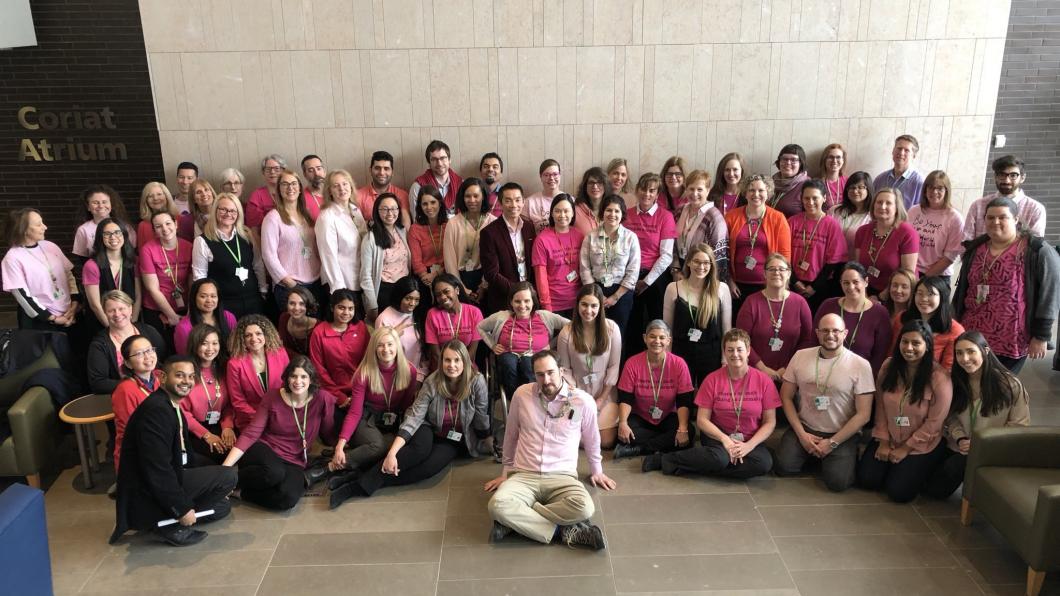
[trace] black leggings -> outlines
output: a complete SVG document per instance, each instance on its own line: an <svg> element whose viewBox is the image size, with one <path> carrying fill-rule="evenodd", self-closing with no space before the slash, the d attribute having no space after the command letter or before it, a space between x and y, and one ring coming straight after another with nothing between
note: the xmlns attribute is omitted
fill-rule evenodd
<svg viewBox="0 0 1060 596"><path fill-rule="evenodd" d="M899 462L880 461L874 458L880 441L874 439L868 446L862 456L857 469L857 477L859 485L870 490L884 491L892 501L903 503L912 501L922 489L944 455L946 447L941 443L930 453L915 455L909 455Z"/></svg>
<svg viewBox="0 0 1060 596"><path fill-rule="evenodd" d="M457 442L435 436L431 427L422 424L405 445L398 452L396 456L399 472L397 476L382 473L381 464L373 466L357 480L365 495L369 496L382 487L413 484L437 475L456 457L461 454L467 455L467 451L463 442Z"/></svg>
<svg viewBox="0 0 1060 596"><path fill-rule="evenodd" d="M704 435L701 440L702 445L662 455L662 473L670 475L682 475L688 473L708 474L738 479L745 479L766 474L773 468L773 459L768 449L762 443L756 447L738 464L731 464L729 453L719 441Z"/></svg>
<svg viewBox="0 0 1060 596"><path fill-rule="evenodd" d="M967 456L946 447L935 470L923 488L923 493L928 496L939 499L945 499L952 495L961 485L964 480Z"/></svg>
<svg viewBox="0 0 1060 596"><path fill-rule="evenodd" d="M269 509L286 510L293 508L304 494L305 486L304 468L290 463L282 459L267 445L259 441L248 448L239 462L239 483L242 500L254 503Z"/></svg>
<svg viewBox="0 0 1060 596"><path fill-rule="evenodd" d="M651 424L635 413L631 413L627 420L635 438L629 444L641 447L643 453L669 452L675 450L675 439L678 426L678 417L676 413L672 413L668 416L662 419L658 425Z"/></svg>

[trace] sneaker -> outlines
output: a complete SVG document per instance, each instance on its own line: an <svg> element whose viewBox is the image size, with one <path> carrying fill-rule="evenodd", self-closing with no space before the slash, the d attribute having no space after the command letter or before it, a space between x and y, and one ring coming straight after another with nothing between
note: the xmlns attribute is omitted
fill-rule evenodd
<svg viewBox="0 0 1060 596"><path fill-rule="evenodd" d="M490 543L494 543L499 542L512 533L512 529L504 525L497 521L493 521L493 523L489 538Z"/></svg>
<svg viewBox="0 0 1060 596"><path fill-rule="evenodd" d="M658 453L645 456L642 463L642 472L658 471L662 469L662 454Z"/></svg>
<svg viewBox="0 0 1060 596"><path fill-rule="evenodd" d="M641 452L641 446L633 445L622 443L617 443L614 449L613 459L616 461L624 458L640 456Z"/></svg>
<svg viewBox="0 0 1060 596"><path fill-rule="evenodd" d="M503 451L502 444L494 440L493 445L493 458L495 462L499 464L503 463Z"/></svg>
<svg viewBox="0 0 1060 596"><path fill-rule="evenodd" d="M600 528L588 522L580 522L580 523L568 526L564 526L561 531L561 539L567 546L572 548L577 545L589 547L594 550L600 550L606 547L604 537Z"/></svg>
<svg viewBox="0 0 1060 596"><path fill-rule="evenodd" d="M173 546L190 546L198 543L206 538L207 532L194 529L190 527L175 525L157 529L156 534L164 541Z"/></svg>

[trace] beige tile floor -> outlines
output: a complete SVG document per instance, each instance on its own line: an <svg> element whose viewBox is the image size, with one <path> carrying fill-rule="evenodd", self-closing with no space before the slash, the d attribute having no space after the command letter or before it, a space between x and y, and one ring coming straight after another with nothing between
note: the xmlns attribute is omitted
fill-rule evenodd
<svg viewBox="0 0 1060 596"><path fill-rule="evenodd" d="M290 595L326 593L457 596L546 594L550 596L641 593L751 596L834 595L931 595L1022 594L1026 568L1001 537L980 518L968 529L959 525L957 497L945 502L919 501L907 506L887 503L880 495L858 490L833 495L811 478L782 479L766 477L747 482L665 477L640 473L638 460L604 465L620 486L613 492L594 491L597 515L609 542L608 550L596 553L512 539L490 546L483 482L498 473L498 466L485 462L465 463L420 486L385 490L370 500L350 501L337 511L328 511L324 497L307 497L290 513L275 513L239 503L230 518L206 527L210 538L196 546L180 550L132 535L113 548L105 543L113 524L113 504L98 487L90 493L82 491L78 468L66 469L45 495L56 594ZM1048 386L1060 377L1045 363L1034 363L1020 375L1032 394L1032 416L1036 424L1060 425L1060 394ZM1060 573L1049 576L1042 594L1060 595Z"/></svg>

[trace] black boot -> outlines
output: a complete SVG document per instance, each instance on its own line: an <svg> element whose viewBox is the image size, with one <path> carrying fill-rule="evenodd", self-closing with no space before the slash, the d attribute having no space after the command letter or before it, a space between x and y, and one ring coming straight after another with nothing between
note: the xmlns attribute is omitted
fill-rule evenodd
<svg viewBox="0 0 1060 596"><path fill-rule="evenodd" d="M366 496L365 492L360 486L358 482L358 478L355 478L341 485L330 491L329 500L329 509L335 509L344 502L350 498L356 496Z"/></svg>
<svg viewBox="0 0 1060 596"><path fill-rule="evenodd" d="M324 479L329 473L327 465L318 463L307 468L303 471L306 488L310 488L317 483Z"/></svg>
<svg viewBox="0 0 1060 596"><path fill-rule="evenodd" d="M359 469L346 470L340 471L334 473L328 478L327 485L328 489L333 491L342 485L348 483L353 480L359 478L361 473Z"/></svg>

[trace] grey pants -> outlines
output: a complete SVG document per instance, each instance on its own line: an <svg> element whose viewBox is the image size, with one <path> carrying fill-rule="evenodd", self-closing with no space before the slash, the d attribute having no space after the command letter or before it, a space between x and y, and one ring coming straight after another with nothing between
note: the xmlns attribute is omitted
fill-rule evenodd
<svg viewBox="0 0 1060 596"><path fill-rule="evenodd" d="M856 479L857 441L855 436L840 444L838 448L821 460L822 478L829 491L840 492L852 487ZM778 449L776 453L774 471L779 476L789 476L799 474L808 460L817 458L809 454L800 443L793 429L789 428L783 435ZM828 438L829 435L806 429L809 433Z"/></svg>
<svg viewBox="0 0 1060 596"><path fill-rule="evenodd" d="M345 449L348 467L362 469L381 460L385 455L393 439L393 435L382 433L376 424L374 414L367 409L365 409L360 420Z"/></svg>

